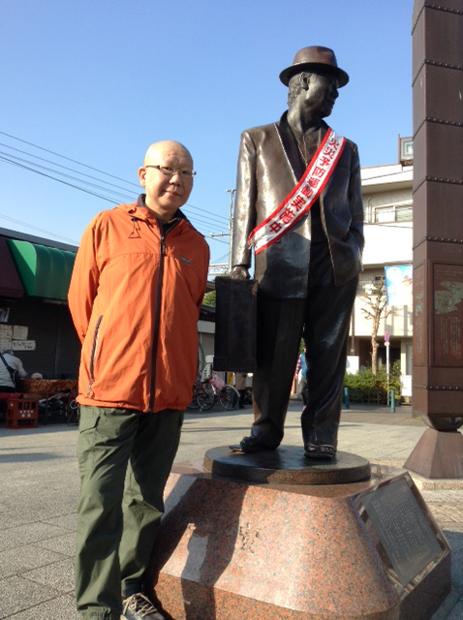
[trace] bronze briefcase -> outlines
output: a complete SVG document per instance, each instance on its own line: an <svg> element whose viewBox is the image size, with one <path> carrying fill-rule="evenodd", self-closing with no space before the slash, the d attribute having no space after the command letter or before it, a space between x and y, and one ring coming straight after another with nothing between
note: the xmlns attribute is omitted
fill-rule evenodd
<svg viewBox="0 0 463 620"><path fill-rule="evenodd" d="M214 360L214 369L223 371L246 372L254 372L256 368L256 321L257 299L257 282L253 280L238 280L227 277L217 277L215 281L216 291L216 314Z"/></svg>

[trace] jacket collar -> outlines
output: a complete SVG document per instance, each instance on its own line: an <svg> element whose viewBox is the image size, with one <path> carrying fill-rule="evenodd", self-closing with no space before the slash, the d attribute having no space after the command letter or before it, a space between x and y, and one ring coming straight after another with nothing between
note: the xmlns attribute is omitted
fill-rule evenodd
<svg viewBox="0 0 463 620"><path fill-rule="evenodd" d="M145 194L140 194L136 202L127 204L121 204L116 207L126 212L133 218L151 222L159 222L159 221L155 214L145 206ZM188 219L180 209L178 209L175 216L171 222L173 222L179 219L188 221Z"/></svg>
<svg viewBox="0 0 463 620"><path fill-rule="evenodd" d="M282 146L296 179L299 180L302 176L306 169L306 164L302 156L295 136L287 120L287 111L285 111L275 126L279 135ZM328 125L322 120L321 127L322 137L328 129Z"/></svg>
<svg viewBox="0 0 463 620"><path fill-rule="evenodd" d="M295 137L287 120L287 111L285 111L279 122L275 124L277 130L280 138L283 149L288 160L296 180L299 180L304 172L305 168L304 162L302 157Z"/></svg>

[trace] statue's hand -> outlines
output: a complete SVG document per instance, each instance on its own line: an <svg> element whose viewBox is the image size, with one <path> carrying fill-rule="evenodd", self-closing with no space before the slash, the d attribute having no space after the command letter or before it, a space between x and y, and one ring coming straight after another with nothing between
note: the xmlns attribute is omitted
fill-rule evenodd
<svg viewBox="0 0 463 620"><path fill-rule="evenodd" d="M241 265L236 265L238 266L233 267L231 272L230 273L230 277L233 279L241 280L245 280L250 278L249 272L247 268Z"/></svg>

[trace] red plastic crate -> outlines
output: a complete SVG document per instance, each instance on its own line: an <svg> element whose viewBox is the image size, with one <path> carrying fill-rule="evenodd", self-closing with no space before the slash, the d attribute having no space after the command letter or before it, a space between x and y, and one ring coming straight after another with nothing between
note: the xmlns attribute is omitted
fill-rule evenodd
<svg viewBox="0 0 463 620"><path fill-rule="evenodd" d="M18 428L24 426L36 427L38 423L38 403L37 399L23 398L9 398L7 402L6 419L6 426L9 428Z"/></svg>

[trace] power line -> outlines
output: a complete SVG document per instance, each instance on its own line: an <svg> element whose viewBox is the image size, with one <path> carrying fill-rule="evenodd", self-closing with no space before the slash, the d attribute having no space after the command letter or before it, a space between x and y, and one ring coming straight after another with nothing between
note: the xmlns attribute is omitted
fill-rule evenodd
<svg viewBox="0 0 463 620"><path fill-rule="evenodd" d="M20 153L27 155L36 159L53 165L75 173L80 175L86 177L105 183L105 184L116 188L121 189L125 192L129 191L128 189L119 185L103 180L98 177L79 171L74 168L66 166L57 162L55 162L49 159L38 156L28 151L14 147L5 143L0 142L0 146L2 146ZM126 183L131 184L127 181ZM13 157L10 153L9 155ZM136 187L139 187L134 184Z"/></svg>
<svg viewBox="0 0 463 620"><path fill-rule="evenodd" d="M37 168L40 168L49 172L54 172L66 178L81 182L92 187L105 191L109 191L103 186L89 182L53 169L7 153L0 151L0 158L7 162L37 173L41 174ZM198 222L201 227L207 232L212 233L214 229L209 220L194 213L192 213L190 219ZM111 198L105 197L105 199L113 203L117 203L120 202L120 198L115 197ZM133 200L133 196L128 197L128 194L120 194L125 200ZM60 179L51 175L43 175L55 180L60 181ZM73 185L70 186L85 191L81 186ZM93 194L97 197L103 197L98 194ZM24 163L31 165L26 167ZM35 168L31 168L30 166L35 166Z"/></svg>
<svg viewBox="0 0 463 620"><path fill-rule="evenodd" d="M228 258L228 251L227 253L222 256L221 256L217 259L214 260L214 263L218 263L219 265L223 261Z"/></svg>
<svg viewBox="0 0 463 620"><path fill-rule="evenodd" d="M98 177L81 172L73 168L55 162L46 158L40 157L28 151L14 147L0 141L0 146L2 146L28 156L69 171L74 172L78 175L102 182L107 185L123 190L122 194L124 197L128 196L127 192L127 188L103 180ZM209 223L210 219L213 218L222 225L222 221L227 224L227 218L213 214L212 213L204 223ZM3 153L3 154L38 167L42 167L40 165L25 159L16 156L9 153ZM202 213L204 210L188 202L186 206ZM59 171L43 166L43 169L55 172L63 176L67 176ZM72 176L67 177L70 178L81 181L91 186L92 184ZM93 185L107 191L108 188L97 185Z"/></svg>
<svg viewBox="0 0 463 620"><path fill-rule="evenodd" d="M133 196L129 195L129 190L118 185L34 154L19 148L0 142L1 146L21 153L60 168L105 184L101 185L87 181L83 178L76 177L12 154L0 150L0 160L35 173L113 204L121 201L116 196L117 194L125 199L133 200ZM216 223L222 225L229 222L227 218L196 206L187 202L184 207L192 210L188 217L194 222L198 222L198 228L208 227L206 237L210 238L217 242L228 245L228 242L218 238L219 233L214 233L212 224ZM137 184L49 149L0 130L0 134L28 145L109 177L119 180L128 185L138 188ZM60 175L65 178L78 182L106 193L110 191L113 197L103 195L39 170L37 168ZM375 176L364 180L372 180L389 176L395 176L404 173L404 170ZM392 223L365 223L371 225L410 229L410 226L391 225ZM43 232L48 232L6 216L1 216L5 219L9 219ZM123 192L114 192L113 187L123 190ZM224 237L229 233L223 233Z"/></svg>
<svg viewBox="0 0 463 620"><path fill-rule="evenodd" d="M199 215L195 213L190 213L189 208L188 210L188 205L185 205L182 209L188 216L190 219L194 219L199 222L201 222L204 226L205 224L212 233L215 229L215 227L211 225L215 223L213 222L211 223L208 219L203 216Z"/></svg>
<svg viewBox="0 0 463 620"><path fill-rule="evenodd" d="M139 188L138 184L84 163L80 161L61 154L57 152L0 130L0 134L22 143L51 154L55 156L71 162L109 177L120 181L131 186ZM107 184L117 187L126 191L126 189L111 183L102 179L97 178L71 168L66 167L56 162L42 158L26 151L22 151L14 147L0 143L8 148L13 149L51 164L66 169L82 176L86 176ZM213 218L222 224L223 222L228 224L228 219L203 208L195 206L190 203L185 203L192 209L206 214L208 218ZM57 171L53 171L59 174L61 174ZM108 188L104 188L106 192Z"/></svg>
<svg viewBox="0 0 463 620"><path fill-rule="evenodd" d="M39 171L35 169L0 155L0 160L7 162L18 167L23 168L30 171L45 177L51 179L78 190L111 203L114 204L115 200L106 197L86 189L53 176Z"/></svg>
<svg viewBox="0 0 463 620"><path fill-rule="evenodd" d="M212 217L213 218L219 221L220 224L223 224L228 226L228 218L224 216L219 215L204 209L200 207L198 207L188 202L185 204L192 209L193 209L206 213L208 218Z"/></svg>
<svg viewBox="0 0 463 620"><path fill-rule="evenodd" d="M35 167L34 170L38 168L46 171L61 175L61 177L67 178L104 191L108 191L108 189L107 187L81 179L72 175L58 171L54 169L14 155L0 151L0 155L7 158L12 158L18 162L21 162ZM113 193L116 195L123 196L126 200L129 196L128 192L124 194L117 191ZM56 180L57 180L57 177L51 177ZM109 190L110 192L115 190ZM130 197L131 200L134 197ZM38 170L35 171L39 172Z"/></svg>
<svg viewBox="0 0 463 620"><path fill-rule="evenodd" d="M118 201L114 199L97 193L54 176L33 168L17 161L11 160L0 153L0 160L10 164L27 170L49 179L54 180L65 185L106 201L114 205ZM1 215L1 217L28 227L34 229L56 236L60 236L40 229L19 220L15 220L6 216ZM213 238L209 232L204 236L208 238ZM227 244L228 243L219 239L214 240L220 242ZM195 214L191 219L198 218ZM202 228L199 225L198 228Z"/></svg>
<svg viewBox="0 0 463 620"><path fill-rule="evenodd" d="M228 245L228 242L213 237L209 234L210 235L205 235L206 238L211 238L213 241L218 242L223 244Z"/></svg>
<svg viewBox="0 0 463 620"><path fill-rule="evenodd" d="M74 245L78 245L78 242L75 240L55 233L45 229L40 228L30 224L17 219L11 217L0 212L0 218L11 222L17 224L27 227L43 234L50 235L57 238L71 243Z"/></svg>
<svg viewBox="0 0 463 620"><path fill-rule="evenodd" d="M104 171L95 167L89 165L64 155L52 150L41 146L8 133L0 130L0 134L28 145L38 149L49 153L66 160L77 164L86 168L100 173L110 177L138 187L135 183L126 180L122 178Z"/></svg>
<svg viewBox="0 0 463 620"><path fill-rule="evenodd" d="M29 159L23 158L8 152L0 151L0 160L39 175L113 204L120 202L122 196L124 200L133 200L133 196L129 196L129 190L116 184L46 158L2 142L0 142L1 146L48 164L53 167L45 166ZM213 232L218 225L222 226L229 221L226 218L190 203L186 203L185 208L191 210L187 217L201 230L206 237L228 246L227 242L216 238ZM138 189L139 185L54 151L0 130L0 134L91 170L123 182ZM59 236L6 216L3 218L55 236ZM79 175L78 177L63 172L56 167ZM86 178L99 182L97 183L88 182ZM112 188L122 189L122 192L116 191Z"/></svg>

